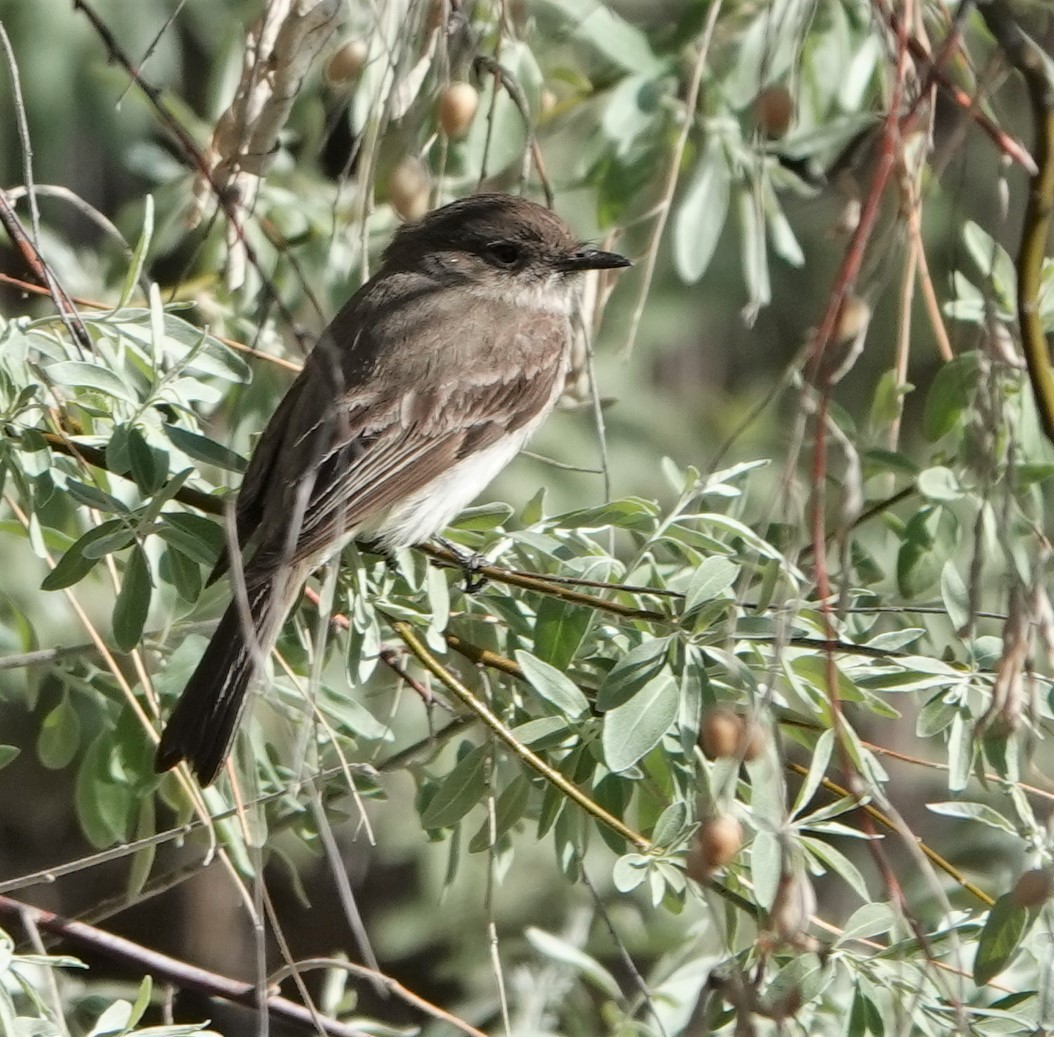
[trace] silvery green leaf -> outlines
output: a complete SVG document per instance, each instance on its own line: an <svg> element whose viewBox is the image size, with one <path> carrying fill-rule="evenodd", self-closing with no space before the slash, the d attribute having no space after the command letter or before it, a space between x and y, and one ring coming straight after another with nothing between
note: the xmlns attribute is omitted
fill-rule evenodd
<svg viewBox="0 0 1054 1037"><path fill-rule="evenodd" d="M589 711L589 702L572 680L559 670L524 650L517 650L515 656L528 682L545 702L554 707L566 716L574 718L581 717Z"/></svg>
<svg viewBox="0 0 1054 1037"><path fill-rule="evenodd" d="M699 280L706 270L717 246L728 212L731 188L731 176L724 148L719 138L711 136L706 144L678 207L674 219L673 255L678 273L685 282L691 284Z"/></svg>
<svg viewBox="0 0 1054 1037"><path fill-rule="evenodd" d="M943 565L940 581L941 594L945 608L955 630L962 630L968 625L970 618L970 609L969 594L964 582L953 561L949 560Z"/></svg>
<svg viewBox="0 0 1054 1037"><path fill-rule="evenodd" d="M654 71L661 66L643 32L631 25L607 6L594 0L536 0L536 6L550 11L570 23L572 38L579 44L590 48L607 60L630 72Z"/></svg>
<svg viewBox="0 0 1054 1037"><path fill-rule="evenodd" d="M827 870L838 875L851 886L856 893L865 901L871 898L865 879L859 870L847 857L824 840L805 835L801 835L801 845L809 853L820 861Z"/></svg>
<svg viewBox="0 0 1054 1037"><path fill-rule="evenodd" d="M740 567L726 556L713 556L706 559L696 569L688 583L685 593L684 614L690 614L702 605L720 596L732 587L740 572Z"/></svg>
<svg viewBox="0 0 1054 1037"><path fill-rule="evenodd" d="M609 768L615 772L627 770L656 746L669 729L677 714L679 690L676 680L669 673L663 673L646 684L629 700L607 712L604 717L602 739L604 758Z"/></svg>
<svg viewBox="0 0 1054 1037"><path fill-rule="evenodd" d="M927 803L926 807L932 812L945 816L976 821L988 826L1015 836L1020 834L1016 825L992 807L983 803L960 801L948 801L950 802Z"/></svg>
<svg viewBox="0 0 1054 1037"><path fill-rule="evenodd" d="M527 939L538 952L550 960L571 968L609 997L620 999L622 994L619 984L607 969L579 948L552 934L535 927L529 927L523 932Z"/></svg>
<svg viewBox="0 0 1054 1037"><path fill-rule="evenodd" d="M469 751L445 778L422 812L421 823L424 828L433 829L453 826L482 801L485 788L485 768L490 749L486 746L479 746Z"/></svg>

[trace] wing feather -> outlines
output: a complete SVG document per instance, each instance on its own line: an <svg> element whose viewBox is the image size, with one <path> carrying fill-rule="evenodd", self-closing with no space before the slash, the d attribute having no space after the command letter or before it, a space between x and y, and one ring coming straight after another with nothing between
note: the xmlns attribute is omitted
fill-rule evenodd
<svg viewBox="0 0 1054 1037"><path fill-rule="evenodd" d="M338 316L328 347L324 337L262 436L245 477L245 503L239 496L239 535L246 538L258 529L259 543L248 567L261 578L276 566L310 558L442 476L450 467L520 429L550 406L566 365L568 326L564 315L533 313L529 336L516 327L522 312L490 299L466 312L461 297L433 296L428 313L430 330L442 329L442 336L404 336L382 351L377 340L386 341L384 316L361 306L359 331L351 337L347 311ZM343 353L331 345L338 335L353 344ZM406 306L391 314L406 326Z"/></svg>

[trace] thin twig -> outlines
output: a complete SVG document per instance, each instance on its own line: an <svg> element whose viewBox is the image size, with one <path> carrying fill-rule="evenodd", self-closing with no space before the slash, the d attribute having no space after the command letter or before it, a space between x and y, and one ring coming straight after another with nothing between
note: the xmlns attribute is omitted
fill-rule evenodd
<svg viewBox="0 0 1054 1037"><path fill-rule="evenodd" d="M987 907L991 908L996 900L967 879L958 869L916 836L913 842L929 861L947 874L966 891ZM857 807L888 830L900 833L901 827L894 819L872 805L860 802ZM849 790L825 777L820 780L821 787L841 798L852 800L857 799ZM799 763L787 763L787 768L802 777L808 777L809 769Z"/></svg>
<svg viewBox="0 0 1054 1037"><path fill-rule="evenodd" d="M910 32L907 36L907 45L914 59L927 66L927 79L936 82L944 93L971 118L976 122L979 127L995 144L999 150L1021 166L1032 176L1037 172L1036 163L1026 148L989 119L978 107L976 99L955 83L933 59L927 47ZM886 4L885 0L877 0L886 20L895 34L901 31L901 23L897 12Z"/></svg>
<svg viewBox="0 0 1054 1037"><path fill-rule="evenodd" d="M255 348L237 340L217 335L216 340L236 351L297 373L302 369L302 364ZM23 292L38 295L49 295L47 288L0 272L0 283L7 284ZM71 296L72 301L79 306L104 311L113 310L109 304L77 296Z"/></svg>
<svg viewBox="0 0 1054 1037"><path fill-rule="evenodd" d="M51 449L97 468L109 471L105 450L88 444L76 443L55 433L41 432L42 437ZM205 513L220 516L224 515L225 501L223 497L209 494L191 487L182 486L172 498Z"/></svg>
<svg viewBox="0 0 1054 1037"><path fill-rule="evenodd" d="M641 850L651 850L651 842L605 810L582 792L579 788L521 743L488 706L436 659L412 625L406 621L387 616L388 622L421 664L435 676L500 740L523 762L596 819Z"/></svg>
<svg viewBox="0 0 1054 1037"><path fill-rule="evenodd" d="M478 570L479 574L494 582L499 582L550 595L575 604L580 604L629 619L650 622L669 622L671 617L661 612L633 607L579 592L549 581L544 577L518 573L493 565L481 565ZM105 451L90 445L75 443L54 433L42 432L43 439L51 449L105 470L109 470ZM225 514L226 501L224 497L183 486L172 498L207 514L221 516ZM437 564L450 568L462 568L463 564L453 553L441 548L421 544L420 549Z"/></svg>
<svg viewBox="0 0 1054 1037"><path fill-rule="evenodd" d="M66 202L119 244L126 259L131 259L134 251L122 233L111 220L65 185L35 184L32 189L35 196L57 198ZM26 186L7 188L7 197L15 202L22 197L28 197L30 193Z"/></svg>
<svg viewBox="0 0 1054 1037"><path fill-rule="evenodd" d="M533 127L529 106L523 88L515 77L494 58L480 54L473 59L473 67L477 74L483 69L494 78L495 87L503 87L523 119L527 139L527 153L534 161L548 209L555 206L555 196L541 159L541 154Z"/></svg>
<svg viewBox="0 0 1054 1037"><path fill-rule="evenodd" d="M32 147L25 110L18 67L13 48L2 22L0 22L0 40L5 56L11 80L16 125L22 151L23 171L33 230L32 241L25 233L5 193L0 189L0 221L34 273L48 287L48 292L79 351L92 353L91 340L64 287L60 284L40 251L40 223L32 167Z"/></svg>
<svg viewBox="0 0 1054 1037"><path fill-rule="evenodd" d="M1054 379L1039 302L1052 210L1054 206L1054 84L1047 70L1047 59L1039 47L1020 27L1004 3L988 0L979 6L982 16L1009 60L1018 70L1024 82L1031 107L1036 136L1035 149L1037 168L1030 182L1023 222L1022 238L1017 258L1017 297L1018 319L1022 342L1041 426L1048 439L1054 442Z"/></svg>
<svg viewBox="0 0 1054 1037"><path fill-rule="evenodd" d="M581 880L588 890L593 900L595 908L614 944L624 967L638 990L641 1000L647 1007L650 1012L661 1037L669 1037L661 1015L657 1010L646 980L643 977L618 931L599 891L589 876L584 860L579 859L579 872Z"/></svg>
<svg viewBox="0 0 1054 1037"><path fill-rule="evenodd" d="M252 1008L256 1007L256 988L254 984L228 978L152 950L127 939L77 921L0 896L0 916L16 919L27 915L41 929L116 961L180 986ZM334 1019L313 1014L304 1007L276 994L266 998L266 1008L276 1016L292 1023L313 1028L317 1022L326 1034L336 1037L366 1037L363 1031Z"/></svg>
<svg viewBox="0 0 1054 1037"><path fill-rule="evenodd" d="M580 604L629 619L663 623L670 622L671 616L652 610L641 609L578 592L566 587L548 582L544 577L516 574L497 566L484 564L472 570L489 581L502 583L540 592L576 604ZM437 563L448 568L463 568L463 563L450 551L429 545L423 545L419 548Z"/></svg>
<svg viewBox="0 0 1054 1037"><path fill-rule="evenodd" d="M269 305L273 305L291 328L297 325L294 317L267 273L245 231L237 210L238 201L229 195L216 180L203 153L184 126L165 102L161 91L142 76L135 64L119 44L111 29L86 0L72 0L74 10L84 15L101 41L110 61L122 68L142 94L163 125L175 139L182 153L193 166L203 183L207 184L245 255L247 261L258 275ZM312 294L308 285L301 284L309 298Z"/></svg>
<svg viewBox="0 0 1054 1037"><path fill-rule="evenodd" d="M302 972L317 969L338 969L363 978L378 982L388 991L408 1004L472 1037L487 1037L487 1035L461 1019L418 995L393 978L377 970L337 958L317 957L295 962L295 969ZM280 982L293 971L288 965L274 973L271 977L272 982Z"/></svg>
<svg viewBox="0 0 1054 1037"><path fill-rule="evenodd" d="M620 354L625 358L632 352L658 260L658 251L670 213L687 142L695 121L702 81L714 32L722 5L722 0L712 0L684 101L683 122L671 155L663 196L659 204L656 222L649 242L639 297L629 322L629 330Z"/></svg>
<svg viewBox="0 0 1054 1037"><path fill-rule="evenodd" d="M22 890L38 885L49 885L68 875L91 869L132 855L144 849L183 839L205 827L236 817L246 809L263 806L287 799L291 791L297 790L312 781L325 782L344 775L344 766L337 765L291 783L274 792L263 795L247 803L234 806L204 818L199 817L176 827L117 846L6 880L0 882L0 894ZM388 773L403 769L423 753L437 751L452 737L466 728L472 721L466 717L457 717L438 732L421 739L369 769L371 772Z"/></svg>

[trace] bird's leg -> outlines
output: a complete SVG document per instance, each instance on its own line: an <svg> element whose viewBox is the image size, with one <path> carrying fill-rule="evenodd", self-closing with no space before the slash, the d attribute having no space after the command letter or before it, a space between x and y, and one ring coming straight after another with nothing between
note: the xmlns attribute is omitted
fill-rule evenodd
<svg viewBox="0 0 1054 1037"><path fill-rule="evenodd" d="M355 546L361 552L377 555L383 558L390 573L397 576L399 572L397 555L393 550L385 546L378 540L355 540Z"/></svg>
<svg viewBox="0 0 1054 1037"><path fill-rule="evenodd" d="M437 535L433 538L435 542L455 556L464 578L463 591L467 594L475 594L488 583L488 578L479 571L488 563L486 557L478 552L468 551L460 546L445 538Z"/></svg>

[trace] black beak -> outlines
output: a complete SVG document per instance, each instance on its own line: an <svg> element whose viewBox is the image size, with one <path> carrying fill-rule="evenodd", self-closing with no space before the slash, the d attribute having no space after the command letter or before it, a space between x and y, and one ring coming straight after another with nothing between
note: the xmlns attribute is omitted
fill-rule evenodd
<svg viewBox="0 0 1054 1037"><path fill-rule="evenodd" d="M562 272L571 272L598 269L611 269L628 267L632 265L628 259L616 253L599 250L584 246L580 246L573 252L567 253L557 261L556 268Z"/></svg>

